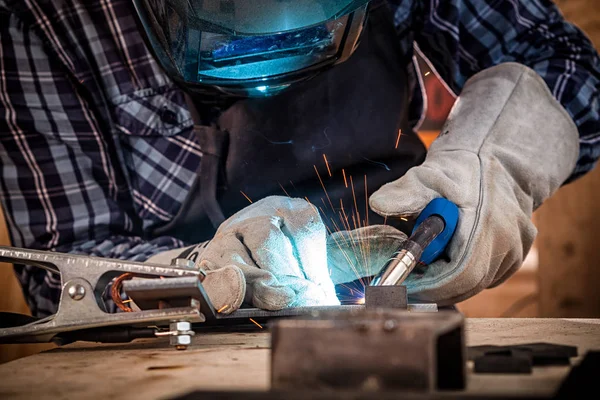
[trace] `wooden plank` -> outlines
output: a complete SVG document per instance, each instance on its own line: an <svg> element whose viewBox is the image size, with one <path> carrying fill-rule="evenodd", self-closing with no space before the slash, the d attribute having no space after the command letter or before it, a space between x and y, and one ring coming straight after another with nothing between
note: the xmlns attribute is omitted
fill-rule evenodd
<svg viewBox="0 0 600 400"><path fill-rule="evenodd" d="M597 282L600 282L600 247L598 243L598 235L600 224L600 214L597 209L600 202L600 172L598 168L579 180L562 188L536 212L535 220L539 230L538 242L539 256L539 269L540 315L544 317L600 317L600 292L597 288ZM586 33L595 45L596 49L600 49L600 8L595 0L558 0L557 4L566 18L574 23Z"/></svg>
<svg viewBox="0 0 600 400"><path fill-rule="evenodd" d="M265 331L253 333L197 334L191 347L185 351L177 351L170 347L166 339L142 340L122 345L74 344L0 365L0 399L56 398L96 399L100 398L144 400L172 397L195 390L269 390L269 334ZM524 319L466 319L466 339L468 345L496 344L501 345L537 342L546 342L578 346L581 356L589 349L600 349L600 320ZM554 392L568 371L568 367L537 368L532 375L491 375L469 374L468 391L472 393L527 393L548 394Z"/></svg>
<svg viewBox="0 0 600 400"><path fill-rule="evenodd" d="M579 181L563 188L537 211L536 222L538 227L539 275L540 317L600 317L600 292L597 287L600 280L600 247L598 243L598 228L600 224L600 213L596 212L600 201L600 170L597 169Z"/></svg>

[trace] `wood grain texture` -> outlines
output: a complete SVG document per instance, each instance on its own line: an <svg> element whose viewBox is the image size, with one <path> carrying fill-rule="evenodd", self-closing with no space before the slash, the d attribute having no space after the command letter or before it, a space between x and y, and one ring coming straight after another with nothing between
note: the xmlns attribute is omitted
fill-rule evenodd
<svg viewBox="0 0 600 400"><path fill-rule="evenodd" d="M197 334L191 347L185 351L177 351L169 347L167 339L142 340L123 345L75 344L20 359L0 366L0 399L58 398L96 399L101 398L136 400L169 398L195 390L268 390L270 379L270 336L266 330L254 333ZM493 344L497 345L520 344L544 341L553 343L578 346L580 356L572 361L576 364L588 349L600 348L600 320L526 319L505 319L466 319L466 345ZM469 374L467 392L472 393L507 394L552 394L568 372L568 367L535 368L532 375L491 375Z"/></svg>
<svg viewBox="0 0 600 400"><path fill-rule="evenodd" d="M538 228L539 269L540 315L546 317L600 317L600 292L598 285L600 281L600 170L597 168L579 180L562 188L536 212L535 220ZM586 33L593 42L596 48L600 50L600 8L597 0L558 0L557 4L567 19L575 24Z"/></svg>

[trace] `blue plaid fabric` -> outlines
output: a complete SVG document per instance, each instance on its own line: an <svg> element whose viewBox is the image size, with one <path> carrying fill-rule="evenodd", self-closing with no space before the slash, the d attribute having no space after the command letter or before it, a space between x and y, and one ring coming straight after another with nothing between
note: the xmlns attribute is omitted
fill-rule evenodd
<svg viewBox="0 0 600 400"><path fill-rule="evenodd" d="M182 94L154 62L136 27L133 6L129 0L0 0L0 197L14 246L143 261L157 252L187 245L172 237L152 237L151 230L173 219L189 192L203 152L192 132L192 122ZM507 61L517 61L536 69L579 126L581 138L581 156L571 180L592 169L600 153L599 58L587 36L565 20L550 0L389 0L397 27L397 38L408 55L419 50L456 95L470 76L488 67ZM61 280L44 270L19 266L17 270L32 312L40 316L55 313ZM415 90L413 109L422 114L421 93L414 65L407 65Z"/></svg>

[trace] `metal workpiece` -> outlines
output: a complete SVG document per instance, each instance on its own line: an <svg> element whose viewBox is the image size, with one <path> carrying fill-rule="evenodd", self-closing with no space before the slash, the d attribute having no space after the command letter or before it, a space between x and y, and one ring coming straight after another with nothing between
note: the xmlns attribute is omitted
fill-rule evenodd
<svg viewBox="0 0 600 400"><path fill-rule="evenodd" d="M203 291L196 291L200 299L178 307L159 309L153 309L122 313L108 313L104 306L102 296L110 282L115 278L129 273L136 277L149 278L143 280L154 285L156 290L167 289L178 282L182 277L185 282L200 282L203 276L201 271L193 269L87 256L0 246L0 261L10 263L36 266L60 274L62 289L57 313L52 316L20 325L0 328L0 343L22 343L60 341L57 335L81 330L88 332L94 328L160 325L167 325L174 321L182 321L199 322L205 320L205 316L201 313L201 305L208 303L208 298ZM95 337L102 337L94 333Z"/></svg>
<svg viewBox="0 0 600 400"><path fill-rule="evenodd" d="M438 308L437 303L431 302L414 302L409 301L408 296L407 287L403 285L399 285L395 286L365 286L365 307L368 309L382 308L383 309L400 309L412 312L437 312Z"/></svg>
<svg viewBox="0 0 600 400"><path fill-rule="evenodd" d="M408 310L408 299L406 286L401 285L397 286L367 286L365 289L365 306L367 309L378 308L388 308Z"/></svg>
<svg viewBox="0 0 600 400"><path fill-rule="evenodd" d="M272 334L271 375L272 387L276 390L306 389L321 390L353 390L370 392L374 391L403 390L427 392L461 389L465 386L466 368L464 338L464 321L461 314L449 311L427 314L406 312L401 310L379 309L374 310L362 309L349 312L325 313L319 315L274 321L270 328Z"/></svg>

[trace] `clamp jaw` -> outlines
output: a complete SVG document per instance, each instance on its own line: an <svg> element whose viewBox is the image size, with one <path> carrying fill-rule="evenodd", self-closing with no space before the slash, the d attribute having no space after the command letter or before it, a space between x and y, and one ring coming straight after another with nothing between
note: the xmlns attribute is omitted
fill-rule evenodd
<svg viewBox="0 0 600 400"><path fill-rule="evenodd" d="M159 327L182 322L194 323L214 319L216 312L201 284L205 276L203 271L193 268L193 264L183 259L173 260L172 266L156 265L136 262L0 246L0 261L35 266L60 274L62 289L57 313L44 319L34 319L30 317L9 314L1 319L25 322L8 327L0 324L0 343L52 342L63 344L83 337L93 341L128 341L141 337L164 336ZM111 282L119 282L131 298L140 307L140 311L108 313L102 299ZM178 328L173 335L183 332ZM126 281L130 278L141 278Z"/></svg>

